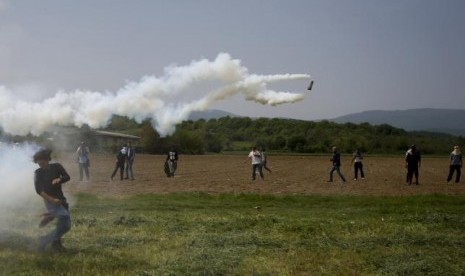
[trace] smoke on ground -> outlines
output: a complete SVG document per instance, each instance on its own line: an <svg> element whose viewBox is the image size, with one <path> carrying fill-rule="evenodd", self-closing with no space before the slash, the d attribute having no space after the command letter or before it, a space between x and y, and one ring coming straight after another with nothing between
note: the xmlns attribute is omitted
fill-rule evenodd
<svg viewBox="0 0 465 276"><path fill-rule="evenodd" d="M262 75L250 74L247 68L241 65L240 60L232 59L228 53L221 53L212 61L205 59L194 61L185 66L170 66L165 68L164 73L161 77L151 76L145 76L138 82L130 82L116 92L104 92L77 90L71 92L59 91L53 96L38 102L26 101L17 97L15 93L4 86L0 86L0 128L5 132L15 135L24 135L28 134L39 135L48 130L55 125L80 127L85 124L93 128L101 128L106 126L113 115L126 116L135 120L139 123L146 119L151 119L153 127L163 136L171 134L175 131L175 125L187 119L192 112L208 110L216 101L224 100L235 95L242 95L245 100L267 105L275 105L298 102L304 98L304 94L279 91L268 89L267 84L274 82L293 80L306 80L311 78L306 74L288 74ZM206 91L199 91L204 87Z"/></svg>
<svg viewBox="0 0 465 276"><path fill-rule="evenodd" d="M37 164L33 163L32 157L39 147L33 144L13 144L0 142L0 174L2 178L0 182L0 244L23 243L27 236L33 236L39 232L38 225L40 218L40 214L46 212L42 198L36 194L34 186L34 171L38 168Z"/></svg>

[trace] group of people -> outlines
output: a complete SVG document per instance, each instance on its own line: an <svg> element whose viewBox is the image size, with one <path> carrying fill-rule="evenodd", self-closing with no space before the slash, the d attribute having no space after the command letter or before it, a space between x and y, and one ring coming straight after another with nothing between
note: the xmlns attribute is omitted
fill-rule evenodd
<svg viewBox="0 0 465 276"><path fill-rule="evenodd" d="M119 169L120 173L120 180L128 179L135 180L133 172L133 165L135 157L135 151L130 140L127 144L123 144L120 150L116 153L115 167L111 175L110 179L112 182Z"/></svg>
<svg viewBox="0 0 465 276"><path fill-rule="evenodd" d="M263 168L270 172L271 174L271 171L267 166L266 152L264 148L261 152L259 151L258 151L256 147L253 147L247 158L248 159L244 161L244 163L248 161L249 160L251 160L252 166L252 180L255 180L257 172L258 172L262 180L264 180Z"/></svg>
<svg viewBox="0 0 465 276"><path fill-rule="evenodd" d="M58 252L66 251L61 242L62 236L71 229L71 223L67 201L62 190L62 185L70 180L70 176L60 163L50 163L51 157L51 150L43 149L35 153L32 160L40 167L34 172L34 185L37 194L43 198L47 212L42 215L42 219L38 226L42 227L56 219L57 223L55 229L49 233L39 238L39 251L43 251L50 244L52 249ZM112 174L111 179L115 176L118 169L120 170L120 175L122 181L124 178L124 168L126 168L126 178L134 179L132 169L135 153L130 142L124 144L117 154L115 170ZM407 171L406 183L410 185L413 183L418 185L419 168L421 164L421 156L415 145L412 145L405 154L405 159ZM271 173L271 171L267 166L267 159L265 150L259 151L254 147L248 156L246 161L251 160L252 166L252 179L255 180L257 172L264 181L263 167ZM451 181L455 172L455 183L460 181L462 162L462 155L458 146L455 146L450 155L450 168L447 182ZM80 180L85 174L87 181L89 178L88 170L90 162L89 157L89 149L85 143L81 143L77 151L78 160L80 172ZM336 171L344 183L346 181L340 169L341 165L341 157L337 147L333 147L332 151L330 175L329 182L333 182L333 173ZM173 177L177 166L178 154L173 148L167 155L165 166L165 171L168 177ZM354 180L357 180L359 171L362 179L364 179L363 165L363 155L359 150L355 150L352 156L352 162L354 165ZM415 182L412 181L415 176Z"/></svg>
<svg viewBox="0 0 465 276"><path fill-rule="evenodd" d="M134 180L133 165L135 158L135 151L130 141L126 142L128 143L123 144L116 154L115 165L114 169L110 177L110 180L113 181L119 169L119 174L120 180ZM79 166L79 181L89 181L89 174L90 160L89 156L90 152L89 148L85 142L81 142L79 146L76 151L77 158L77 162ZM168 152L165 162L164 170L168 178L169 177L174 177L177 167L178 158L178 154L174 147Z"/></svg>
<svg viewBox="0 0 465 276"><path fill-rule="evenodd" d="M129 179L134 180L133 167L135 156L135 151L130 140L127 144L123 144L121 149L118 152L116 156L115 167L110 179L113 180L118 170L120 170L120 180ZM76 151L77 158L77 162L79 166L79 181L90 181L89 170L90 164L90 160L89 156L90 152L89 148L85 142L81 142Z"/></svg>
<svg viewBox="0 0 465 276"><path fill-rule="evenodd" d="M407 185L419 184L419 169L421 165L421 155L414 143L407 151L405 154L405 166L407 170L406 181ZM458 183L460 182L462 162L462 155L459 147L455 145L449 157L449 173L447 178L447 182L451 181L455 172L455 182ZM341 165L340 154L337 147L332 147L333 154L330 160L332 163L328 182L333 182L333 174L335 170L343 182L347 182L340 170ZM358 171L362 179L364 179L363 162L362 164L363 156L358 148L353 154L351 164L354 164L354 180L358 180Z"/></svg>

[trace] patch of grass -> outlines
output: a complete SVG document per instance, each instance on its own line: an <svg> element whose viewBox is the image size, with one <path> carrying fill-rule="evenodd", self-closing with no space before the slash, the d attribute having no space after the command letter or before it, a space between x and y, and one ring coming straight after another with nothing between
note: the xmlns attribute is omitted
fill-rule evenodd
<svg viewBox="0 0 465 276"><path fill-rule="evenodd" d="M459 275L465 273L465 264L461 261L465 256L465 197L436 195L403 197L305 196L280 196L245 194L232 194L212 195L200 193L187 193L164 195L142 195L123 199L103 198L87 195L78 195L78 203L71 211L73 227L63 240L69 252L58 255L50 252L42 253L35 252L37 228L26 228L18 232L0 233L0 258L1 274L46 275L54 274L93 275L246 275L297 275L301 274L340 275L352 274L359 275L387 274L402 275Z"/></svg>

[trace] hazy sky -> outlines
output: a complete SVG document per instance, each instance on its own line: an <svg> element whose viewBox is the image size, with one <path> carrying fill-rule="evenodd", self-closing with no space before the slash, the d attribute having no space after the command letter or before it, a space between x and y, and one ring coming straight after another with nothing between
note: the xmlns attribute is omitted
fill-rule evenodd
<svg viewBox="0 0 465 276"><path fill-rule="evenodd" d="M165 67L171 64L183 65L202 58L214 59L220 52L225 52L237 59L252 73L261 74L298 73L310 74L315 81L314 87L301 102L273 107L247 102L240 97L218 103L214 108L228 111L245 116L287 117L302 119L323 119L372 109L403 109L428 107L465 109L465 0L223 0L174 0L170 1L142 0L0 0L0 85L6 86L22 97L33 100L42 99L44 91L51 95L60 89L69 90L115 91L130 81L137 81L145 75L161 75ZM306 91L307 83L300 81L289 81L278 84L277 88L294 92Z"/></svg>

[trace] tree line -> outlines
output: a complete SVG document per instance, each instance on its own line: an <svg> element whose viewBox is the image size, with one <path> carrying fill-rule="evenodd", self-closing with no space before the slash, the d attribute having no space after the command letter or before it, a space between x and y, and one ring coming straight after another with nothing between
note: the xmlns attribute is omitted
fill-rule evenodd
<svg viewBox="0 0 465 276"><path fill-rule="evenodd" d="M181 153L188 154L203 154L209 152L215 153L237 151L248 151L252 145L275 152L316 154L329 152L332 146L336 145L342 153L350 153L357 148L366 153L373 154L397 154L405 152L411 144L416 144L423 154L435 154L442 155L451 151L452 146L465 144L465 137L433 132L410 132L386 124L378 125L346 123L341 124L325 120L316 122L292 119L274 118L262 118L254 119L247 117L228 117L206 120L202 119L185 121L176 126L176 131L170 136L162 137L155 131L149 121L145 121L139 124L124 117L114 117L106 130L123 132L142 137L139 146L142 152L158 154L165 153L167 149L173 146Z"/></svg>

